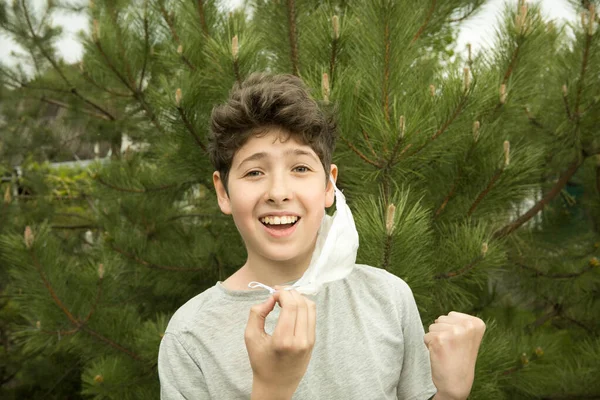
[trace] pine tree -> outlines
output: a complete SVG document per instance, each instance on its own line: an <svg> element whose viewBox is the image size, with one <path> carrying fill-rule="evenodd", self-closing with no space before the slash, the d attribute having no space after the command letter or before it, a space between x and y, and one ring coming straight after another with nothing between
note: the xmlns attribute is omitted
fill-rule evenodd
<svg viewBox="0 0 600 400"><path fill-rule="evenodd" d="M231 220L219 213L212 188L211 167L206 154L208 122L212 105L224 101L230 88L256 70L302 76L321 105L337 113L340 135L334 161L340 168L339 184L352 208L361 239L358 261L388 270L409 283L426 327L439 315L455 310L479 316L489 324L478 360L472 399L575 399L600 397L599 337L600 177L600 33L597 1L576 4L582 20L570 28L543 20L538 6L521 1L506 9L493 51L460 50L457 59L447 57L444 39L464 18L476 18L482 0L415 1L291 0L252 0L242 9L228 13L215 1L113 0L89 2L90 34L81 37L85 52L79 69L61 63L51 45L57 33L44 17L35 16L28 0L19 0L0 12L2 27L28 48L40 71L52 70L51 91L3 67L3 82L43 93L61 90L72 114L95 120L89 133L114 145L113 160L91 167L94 185L85 193L87 207L80 212L92 220L92 235L57 229L52 212L0 235L0 256L11 277L5 291L13 298L25 322L17 333L26 350L48 356L60 354L76 358L72 370L60 371L66 376L81 375L81 396L119 399L159 397L156 364L159 341L171 314L186 300L234 272L244 262L245 250ZM121 154L116 151L125 135L136 143ZM50 2L49 9L68 5ZM20 204L9 204L18 213Z"/></svg>

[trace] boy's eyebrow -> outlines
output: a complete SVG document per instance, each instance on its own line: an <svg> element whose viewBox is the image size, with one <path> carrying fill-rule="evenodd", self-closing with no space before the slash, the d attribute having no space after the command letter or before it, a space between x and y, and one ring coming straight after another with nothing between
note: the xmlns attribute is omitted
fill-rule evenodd
<svg viewBox="0 0 600 400"><path fill-rule="evenodd" d="M289 149L284 152L284 156L291 155L296 155L300 156L302 155L306 155L312 158L316 161L319 161L314 154L305 150L300 149L296 148L297 149ZM246 158L238 164L238 168L246 162L268 158L269 154L265 152L257 152Z"/></svg>

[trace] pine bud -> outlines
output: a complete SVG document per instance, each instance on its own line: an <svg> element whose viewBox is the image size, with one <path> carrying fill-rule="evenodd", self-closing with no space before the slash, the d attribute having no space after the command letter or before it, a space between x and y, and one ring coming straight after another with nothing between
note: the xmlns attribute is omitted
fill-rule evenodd
<svg viewBox="0 0 600 400"><path fill-rule="evenodd" d="M592 257L589 262L590 267L596 267L600 266L600 262L597 257Z"/></svg>
<svg viewBox="0 0 600 400"><path fill-rule="evenodd" d="M238 45L238 37L236 34L232 39L232 54L234 61L237 61L239 48Z"/></svg>
<svg viewBox="0 0 600 400"><path fill-rule="evenodd" d="M542 357L544 354L544 352L542 348L538 346L537 348L536 346L535 353L538 357Z"/></svg>
<svg viewBox="0 0 600 400"><path fill-rule="evenodd" d="M24 236L25 246L26 244L27 249L31 249L31 248L33 245L34 240L34 236L30 227L31 226L27 226L25 229Z"/></svg>
<svg viewBox="0 0 600 400"><path fill-rule="evenodd" d="M104 267L104 266L101 262L98 267L98 273L99 279L103 279L105 270Z"/></svg>
<svg viewBox="0 0 600 400"><path fill-rule="evenodd" d="M466 66L463 70L464 89L466 91L468 91L470 84L470 69L467 67Z"/></svg>
<svg viewBox="0 0 600 400"><path fill-rule="evenodd" d="M500 102L501 104L505 104L506 100L506 84L501 84L500 89Z"/></svg>
<svg viewBox="0 0 600 400"><path fill-rule="evenodd" d="M399 119L400 135L401 138L404 138L405 134L405 118L402 114Z"/></svg>
<svg viewBox="0 0 600 400"><path fill-rule="evenodd" d="M472 47L471 43L469 43L467 44L468 56L468 61L471 62L472 62Z"/></svg>
<svg viewBox="0 0 600 400"><path fill-rule="evenodd" d="M100 31L98 20L94 19L93 22L93 24L92 37L94 41L99 41Z"/></svg>
<svg viewBox="0 0 600 400"><path fill-rule="evenodd" d="M528 358L526 353L522 353L521 358L521 362L523 366L525 366L529 364L529 358Z"/></svg>
<svg viewBox="0 0 600 400"><path fill-rule="evenodd" d="M323 73L322 78L322 93L323 99L325 104L329 104L329 99L330 91L328 74L327 73Z"/></svg>
<svg viewBox="0 0 600 400"><path fill-rule="evenodd" d="M99 374L94 377L94 382L98 384L102 384L104 381L104 379L102 375Z"/></svg>
<svg viewBox="0 0 600 400"><path fill-rule="evenodd" d="M432 84L429 85L429 90L432 97L436 96L435 95L435 91L436 89L434 85Z"/></svg>
<svg viewBox="0 0 600 400"><path fill-rule="evenodd" d="M180 44L177 49L177 53L181 55L183 52L183 48L181 44Z"/></svg>
<svg viewBox="0 0 600 400"><path fill-rule="evenodd" d="M563 97L567 97L568 93L568 89L566 84L564 84L563 83L562 88Z"/></svg>
<svg viewBox="0 0 600 400"><path fill-rule="evenodd" d="M487 253L489 248L488 247L488 243L484 242L482 245L481 252L483 257L485 257Z"/></svg>
<svg viewBox="0 0 600 400"><path fill-rule="evenodd" d="M38 320L36 323L36 327L38 330L41 329L41 321Z"/></svg>
<svg viewBox="0 0 600 400"><path fill-rule="evenodd" d="M11 188L9 184L6 188L4 195L4 204L10 204L12 201L11 192L10 194Z"/></svg>
<svg viewBox="0 0 600 400"><path fill-rule="evenodd" d="M390 203L387 209L386 218L386 232L388 236L392 236L395 226L394 227L395 212L395 205L392 203Z"/></svg>
<svg viewBox="0 0 600 400"><path fill-rule="evenodd" d="M176 93L176 106L179 107L180 107L181 97L182 99L182 93L180 88L177 88Z"/></svg>
<svg viewBox="0 0 600 400"><path fill-rule="evenodd" d="M515 25L517 32L517 33L521 34L525 25L527 16L528 9L527 5L523 2L522 2L519 7L518 13L517 14L515 18Z"/></svg>
<svg viewBox="0 0 600 400"><path fill-rule="evenodd" d="M473 124L473 133L474 141L478 143L479 137L480 122L476 120Z"/></svg>
<svg viewBox="0 0 600 400"><path fill-rule="evenodd" d="M334 39L337 40L339 39L339 19L337 15L334 15L332 19L333 29L334 35Z"/></svg>
<svg viewBox="0 0 600 400"><path fill-rule="evenodd" d="M508 141L504 141L504 157L505 161L504 163L504 167L506 167L509 165L510 161L510 142Z"/></svg>

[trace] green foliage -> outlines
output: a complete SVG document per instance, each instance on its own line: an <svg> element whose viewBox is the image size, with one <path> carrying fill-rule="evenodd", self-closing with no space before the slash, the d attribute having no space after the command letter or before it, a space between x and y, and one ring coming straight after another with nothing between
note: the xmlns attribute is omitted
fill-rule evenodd
<svg viewBox="0 0 600 400"><path fill-rule="evenodd" d="M0 5L0 28L22 46L35 76L29 77L22 66L0 68L2 112L0 151L3 176L22 163L23 177L0 183L1 194L10 193L0 208L0 271L2 298L0 321L10 346L2 378L13 375L0 397L130 399L158 397L157 348L170 316L182 303L228 276L243 264L246 252L232 220L218 210L212 186L212 168L206 155L208 125L213 104L224 101L231 87L255 71L295 73L304 79L316 100L338 114L340 140L333 160L340 168L338 186L344 189L360 234L359 262L386 269L409 282L426 326L438 316L456 310L480 316L488 327L479 355L471 399L591 398L599 395L598 371L600 204L599 200L600 30L587 19L572 26L573 36L565 27L544 21L536 4L511 4L504 12L493 50L468 57L452 46L461 21L477 14L483 0L414 1L298 0L292 2L255 0L228 14L217 1L95 1L92 8L82 8L90 17L90 33L82 33L83 61L79 66L65 65L53 51L60 32L47 18L55 10L77 10L76 5L50 3L46 13L35 14L28 0ZM80 168L55 168L43 162L72 159L71 133L84 144L98 143L112 150L112 157ZM49 104L61 116L45 120ZM324 72L329 80L329 94L322 86ZM123 153L119 150L126 139L134 141Z"/></svg>

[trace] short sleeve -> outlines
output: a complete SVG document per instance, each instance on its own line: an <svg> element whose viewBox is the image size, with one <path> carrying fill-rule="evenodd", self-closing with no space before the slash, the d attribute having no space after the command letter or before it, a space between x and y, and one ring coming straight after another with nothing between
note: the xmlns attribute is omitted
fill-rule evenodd
<svg viewBox="0 0 600 400"><path fill-rule="evenodd" d="M400 279L399 297L400 295L400 317L402 328L404 343L404 347L403 362L397 390L397 396L398 400L426 400L432 397L437 391L432 380L429 352L424 342L424 331L422 323L414 297L411 290L405 282Z"/></svg>
<svg viewBox="0 0 600 400"><path fill-rule="evenodd" d="M203 373L199 365L178 338L173 333L165 333L160 345L158 360L158 368L161 390L160 400L186 400L190 399L201 400L206 400L210 399Z"/></svg>

